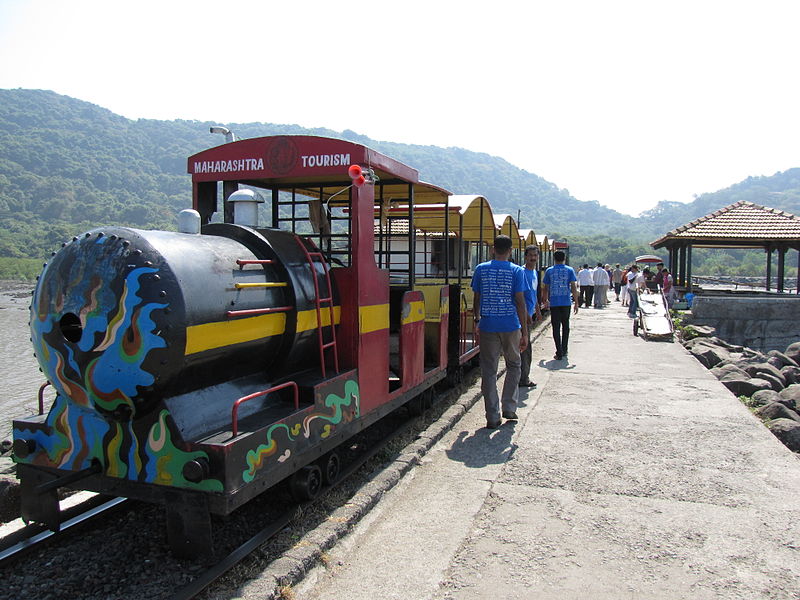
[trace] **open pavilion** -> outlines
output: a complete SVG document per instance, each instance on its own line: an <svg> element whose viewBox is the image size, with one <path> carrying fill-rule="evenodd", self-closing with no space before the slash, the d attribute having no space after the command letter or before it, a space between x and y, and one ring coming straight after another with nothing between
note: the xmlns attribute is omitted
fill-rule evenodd
<svg viewBox="0 0 800 600"><path fill-rule="evenodd" d="M766 254L766 290L771 290L772 262L772 253L777 251L777 292L784 292L785 254L791 249L798 251L798 274L797 289L800 294L800 217L784 211L759 205L745 201L740 201L677 228L650 244L654 249L665 248L669 251L668 264L676 285L692 291L692 248L762 248Z"/></svg>

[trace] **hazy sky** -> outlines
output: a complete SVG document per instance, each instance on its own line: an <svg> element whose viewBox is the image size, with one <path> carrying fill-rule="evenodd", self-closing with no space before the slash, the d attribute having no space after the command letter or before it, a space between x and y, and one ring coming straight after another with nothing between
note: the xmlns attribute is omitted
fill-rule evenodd
<svg viewBox="0 0 800 600"><path fill-rule="evenodd" d="M800 0L546 0L345 2L327 1L85 0L0 0L0 88L48 89L105 107L128 118L211 120L219 122L266 122L355 131L378 140L463 148L499 156L566 189L580 200L594 200L620 211L635 215L662 200L690 201L694 194L716 191L752 175L769 175L800 165Z"/></svg>

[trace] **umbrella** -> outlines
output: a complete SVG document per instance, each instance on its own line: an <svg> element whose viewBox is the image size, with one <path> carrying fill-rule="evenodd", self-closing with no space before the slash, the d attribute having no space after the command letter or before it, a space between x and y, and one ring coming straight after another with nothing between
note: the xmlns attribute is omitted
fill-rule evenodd
<svg viewBox="0 0 800 600"><path fill-rule="evenodd" d="M659 263L663 263L663 260L657 256L653 255L642 255L635 258L635 263L651 263L655 264Z"/></svg>

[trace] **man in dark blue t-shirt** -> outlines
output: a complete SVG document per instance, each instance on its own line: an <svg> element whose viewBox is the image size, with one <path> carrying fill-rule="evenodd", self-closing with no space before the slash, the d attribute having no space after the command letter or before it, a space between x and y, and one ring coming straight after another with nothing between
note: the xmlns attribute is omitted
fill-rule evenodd
<svg viewBox="0 0 800 600"><path fill-rule="evenodd" d="M547 269L542 281L542 297L543 303L549 303L553 336L556 348L555 359L560 360L568 358L570 307L574 300L574 311L577 315L579 304L579 299L575 273L571 266L564 265L566 256L563 250L557 250L553 256L555 265Z"/></svg>
<svg viewBox="0 0 800 600"><path fill-rule="evenodd" d="M478 265L474 270L471 287L474 293L473 310L476 330L479 334L482 387L488 428L493 429L499 427L502 417L511 420L516 420L517 397L521 368L520 352L527 346L527 313L524 292L526 288L524 270L519 266L509 262L513 243L508 236L500 235L494 240L494 259ZM502 400L498 397L497 382L497 370L501 352L504 357L506 368L506 376L502 393Z"/></svg>

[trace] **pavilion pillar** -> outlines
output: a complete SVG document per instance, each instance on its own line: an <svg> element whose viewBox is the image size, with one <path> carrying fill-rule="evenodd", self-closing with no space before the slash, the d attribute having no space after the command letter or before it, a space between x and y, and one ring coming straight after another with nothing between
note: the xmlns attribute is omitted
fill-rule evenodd
<svg viewBox="0 0 800 600"><path fill-rule="evenodd" d="M786 249L779 246L778 251L778 271L777 273L778 277L777 290L780 294L784 292L784 281L785 257Z"/></svg>
<svg viewBox="0 0 800 600"><path fill-rule="evenodd" d="M798 248L797 272L796 287L796 293L800 295L800 248Z"/></svg>
<svg viewBox="0 0 800 600"><path fill-rule="evenodd" d="M693 288L692 281L692 247L693 246L689 245L686 250L686 267L687 287L691 292Z"/></svg>
<svg viewBox="0 0 800 600"><path fill-rule="evenodd" d="M680 281L682 286L688 287L686 276L686 247L683 245L681 245L678 252L679 256L678 261L678 265L680 273Z"/></svg>
<svg viewBox="0 0 800 600"><path fill-rule="evenodd" d="M772 256L772 249L770 245L767 245L766 250L767 254L766 273L766 291L771 291L771 278Z"/></svg>

